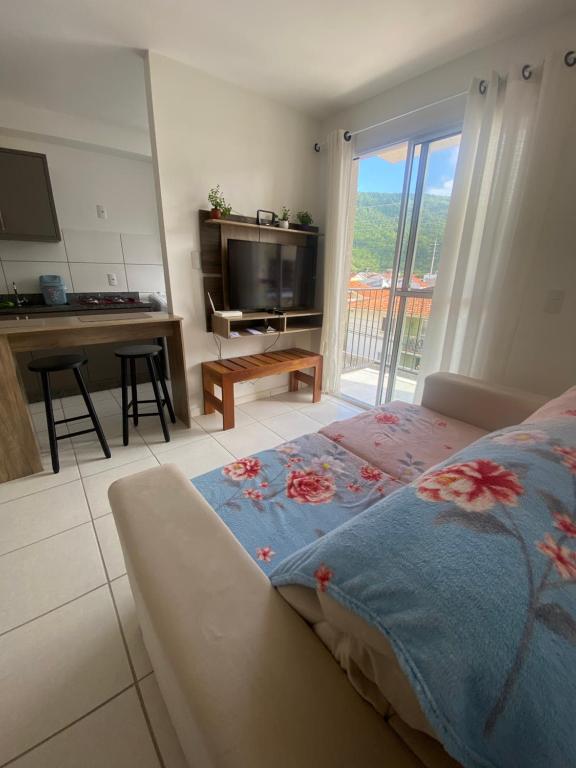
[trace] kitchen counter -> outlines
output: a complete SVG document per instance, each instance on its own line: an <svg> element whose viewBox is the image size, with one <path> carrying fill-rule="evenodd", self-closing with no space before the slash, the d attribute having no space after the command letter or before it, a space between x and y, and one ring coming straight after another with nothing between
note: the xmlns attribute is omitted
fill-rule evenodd
<svg viewBox="0 0 576 768"><path fill-rule="evenodd" d="M112 311L154 311L156 307L149 301L140 301L138 292L123 292L122 294L112 293L95 294L69 293L68 297L69 303L61 305L46 305L41 294L25 294L20 297L26 301L21 307L0 307L0 319L6 315L18 315L22 316L36 314L66 313L79 314L87 312ZM1 294L0 303L7 301L15 302L14 294Z"/></svg>
<svg viewBox="0 0 576 768"><path fill-rule="evenodd" d="M88 312L111 311L115 312L130 311L155 311L153 305L149 303L142 302L137 304L122 304L116 305L94 304L69 304L63 305L27 304L20 307L8 308L4 308L0 307L0 318L3 316L17 315L22 316L36 314L69 313L74 314L80 314Z"/></svg>
<svg viewBox="0 0 576 768"><path fill-rule="evenodd" d="M63 341L64 337L76 332L90 330L99 331L116 327L133 326L145 326L145 333L139 335L143 338L164 335L154 333L155 328L150 327L169 322L181 322L181 317L161 312L124 312L120 311L101 316L80 315L71 315L67 317L19 319L6 320L0 323L0 336L8 337L12 339L11 346L18 351L32 351L37 349L60 348L71 346L70 337ZM38 342L47 343L49 335L59 334L61 338L48 346L38 347ZM110 335L117 341L117 331L111 331ZM85 338L81 344L94 343ZM18 341L12 338L18 336ZM72 345L79 346L80 342ZM38 336L39 331L43 332Z"/></svg>
<svg viewBox="0 0 576 768"><path fill-rule="evenodd" d="M176 315L160 312L119 312L103 315L72 315L65 317L49 317L29 319L5 319L0 322L0 370L2 374L2 386L0 390L0 422L3 438L0 444L0 483L42 471L40 454L27 405L27 400L18 375L14 354L39 350L53 351L86 345L136 341L159 337L166 338L169 356L174 409L178 418L189 427L190 417L182 336L182 319Z"/></svg>

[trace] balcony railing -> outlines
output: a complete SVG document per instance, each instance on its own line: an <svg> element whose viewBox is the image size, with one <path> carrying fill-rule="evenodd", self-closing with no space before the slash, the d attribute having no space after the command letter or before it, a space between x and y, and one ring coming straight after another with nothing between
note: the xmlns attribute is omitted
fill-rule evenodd
<svg viewBox="0 0 576 768"><path fill-rule="evenodd" d="M380 365L386 320L389 310L390 289L385 288L348 289L347 303L346 333L344 351L344 372ZM398 367L401 371L414 374L418 373L431 302L429 297L410 296L406 300L406 305L399 352ZM398 297L397 297L392 321L397 322Z"/></svg>

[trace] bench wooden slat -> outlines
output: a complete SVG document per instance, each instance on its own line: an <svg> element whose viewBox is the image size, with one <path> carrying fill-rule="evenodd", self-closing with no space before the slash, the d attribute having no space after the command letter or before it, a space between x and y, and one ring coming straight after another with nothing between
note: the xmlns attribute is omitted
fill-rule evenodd
<svg viewBox="0 0 576 768"><path fill-rule="evenodd" d="M252 363L244 357L240 357L238 358L234 358L234 362L243 369L246 370L250 369L254 367L254 364Z"/></svg>
<svg viewBox="0 0 576 768"><path fill-rule="evenodd" d="M267 355L275 361L278 362L287 361L293 359L284 356L283 357L281 353L268 352Z"/></svg>
<svg viewBox="0 0 576 768"><path fill-rule="evenodd" d="M277 350L278 353L290 358L303 358L302 354L295 352L292 350Z"/></svg>
<svg viewBox="0 0 576 768"><path fill-rule="evenodd" d="M296 356L290 355L281 351L275 353L276 357L285 360L291 361L296 359L300 360L303 358Z"/></svg>
<svg viewBox="0 0 576 768"><path fill-rule="evenodd" d="M242 366L238 365L238 364L231 360L223 359L225 360L219 360L219 365L223 366L228 369L231 370L241 370Z"/></svg>
<svg viewBox="0 0 576 768"><path fill-rule="evenodd" d="M229 373L228 369L221 365L220 361L211 361L211 362L203 364L207 366L212 372L220 375Z"/></svg>
<svg viewBox="0 0 576 768"><path fill-rule="evenodd" d="M290 351L294 353L303 357L310 357L314 358L321 357L319 354L297 348L292 348Z"/></svg>
<svg viewBox="0 0 576 768"><path fill-rule="evenodd" d="M249 355L251 356L246 356L245 359L250 362L257 367L260 367L266 365L267 363L258 359L253 355Z"/></svg>

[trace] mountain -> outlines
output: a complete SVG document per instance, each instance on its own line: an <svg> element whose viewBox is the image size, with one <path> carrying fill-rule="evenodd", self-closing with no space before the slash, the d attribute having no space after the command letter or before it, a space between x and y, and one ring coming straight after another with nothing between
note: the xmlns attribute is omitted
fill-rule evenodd
<svg viewBox="0 0 576 768"><path fill-rule="evenodd" d="M352 272L369 271L380 272L391 268L393 264L401 199L401 193L358 192L352 254ZM415 254L414 274L421 276L431 271L433 256L436 270L439 257L450 198L445 196L424 194L422 198L420 221ZM410 219L414 198L410 195L408 203L407 230L404 247L405 252Z"/></svg>

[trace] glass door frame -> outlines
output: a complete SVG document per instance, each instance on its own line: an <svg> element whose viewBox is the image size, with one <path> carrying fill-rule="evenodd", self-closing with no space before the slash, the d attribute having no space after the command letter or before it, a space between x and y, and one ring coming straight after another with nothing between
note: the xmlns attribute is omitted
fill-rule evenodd
<svg viewBox="0 0 576 768"><path fill-rule="evenodd" d="M385 319L380 366L376 392L376 407L392 400L398 363L407 299L413 297L432 298L434 289L410 289L415 248L418 231L424 184L428 165L429 145L437 141L461 134L460 126L407 139L407 158L404 175L402 194L388 306L389 310ZM421 145L408 238L402 276L402 284L398 288L398 279L402 265L402 253L405 240L409 198L414 164L415 148ZM388 371L388 378L384 402L383 399L385 378ZM393 323L396 301L398 301L397 320Z"/></svg>

